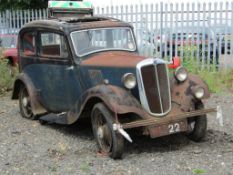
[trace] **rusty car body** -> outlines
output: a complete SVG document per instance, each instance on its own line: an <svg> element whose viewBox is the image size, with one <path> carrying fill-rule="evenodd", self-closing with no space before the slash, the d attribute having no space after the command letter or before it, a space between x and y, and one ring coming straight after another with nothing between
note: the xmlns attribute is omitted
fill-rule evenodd
<svg viewBox="0 0 233 175"><path fill-rule="evenodd" d="M204 137L207 123L206 114L215 111L215 108L205 109L202 101L210 96L207 85L196 75L188 74L185 68L181 66L177 67L177 62L169 66L164 60L157 58L147 58L138 55L138 50L132 25L115 19L99 17L86 17L82 18L63 18L30 22L23 27L19 33L19 63L20 73L14 84L12 99L18 99L22 117L33 119L38 119L42 122L65 124L69 125L78 122L79 118L84 117L91 118L93 132L101 152L109 155L114 159L122 157L124 144L124 139L132 141L126 129L138 129L143 134L154 138L181 132L186 133L192 140L199 141ZM167 67L177 68L169 71Z"/></svg>

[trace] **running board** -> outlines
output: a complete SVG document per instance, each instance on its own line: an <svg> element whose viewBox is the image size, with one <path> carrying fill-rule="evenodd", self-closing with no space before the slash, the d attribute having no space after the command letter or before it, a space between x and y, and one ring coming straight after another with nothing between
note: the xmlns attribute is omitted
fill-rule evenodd
<svg viewBox="0 0 233 175"><path fill-rule="evenodd" d="M65 112L57 114L51 113L40 117L39 120L44 121L42 122L46 122L50 124L55 124L53 123L58 124L66 124L67 122L67 113Z"/></svg>

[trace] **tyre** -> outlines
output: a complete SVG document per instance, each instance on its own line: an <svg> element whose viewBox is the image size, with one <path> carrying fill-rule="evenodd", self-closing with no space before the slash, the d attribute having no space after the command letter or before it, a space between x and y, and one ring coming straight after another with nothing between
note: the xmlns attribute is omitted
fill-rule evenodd
<svg viewBox="0 0 233 175"><path fill-rule="evenodd" d="M14 70L12 65L8 63L7 66L8 71L10 76L13 77L14 75Z"/></svg>
<svg viewBox="0 0 233 175"><path fill-rule="evenodd" d="M8 58L7 68L10 76L13 77L14 77L14 76L16 73L16 66L14 66L11 58Z"/></svg>
<svg viewBox="0 0 233 175"><path fill-rule="evenodd" d="M49 123L48 122L40 119L38 120L41 125L45 125Z"/></svg>
<svg viewBox="0 0 233 175"><path fill-rule="evenodd" d="M27 90L25 86L23 84L20 88L19 95L19 101L20 113L22 117L29 119L33 119L33 114L31 108L30 98Z"/></svg>
<svg viewBox="0 0 233 175"><path fill-rule="evenodd" d="M188 138L194 141L198 142L200 141L205 137L207 128L207 116L205 115L201 115L203 116L198 116L188 119L188 122L190 130L188 134L187 133ZM198 103L196 106L196 108L197 110L204 109L204 105L202 103Z"/></svg>
<svg viewBox="0 0 233 175"><path fill-rule="evenodd" d="M124 139L122 135L117 132L113 130L113 124L115 120L114 119L113 115L106 106L102 103L97 103L93 108L91 116L92 125L93 133L101 153L106 154L113 158L114 159L118 159L122 158L122 156L124 148Z"/></svg>

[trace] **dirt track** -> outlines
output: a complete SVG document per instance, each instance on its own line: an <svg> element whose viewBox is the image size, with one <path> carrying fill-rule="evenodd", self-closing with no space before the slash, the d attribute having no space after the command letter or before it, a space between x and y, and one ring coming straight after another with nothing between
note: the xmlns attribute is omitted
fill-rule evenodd
<svg viewBox="0 0 233 175"><path fill-rule="evenodd" d="M69 174L109 174L113 175L138 174L166 174L182 175L203 173L215 175L233 175L233 98L231 94L215 95L207 102L207 106L212 106L221 105L223 110L224 122L224 127L219 126L215 116L208 116L209 122L207 136L203 142L199 143L192 142L182 135L176 135L152 140L146 137L133 136L133 144L127 143L123 160L119 160L115 161L107 157L103 157L97 154L96 144L94 140L88 123L81 121L73 126L45 125L41 125L36 121L32 121L21 118L19 113L18 102L9 100L9 95L0 98L0 174L20 175L35 174L56 174L60 175Z"/></svg>

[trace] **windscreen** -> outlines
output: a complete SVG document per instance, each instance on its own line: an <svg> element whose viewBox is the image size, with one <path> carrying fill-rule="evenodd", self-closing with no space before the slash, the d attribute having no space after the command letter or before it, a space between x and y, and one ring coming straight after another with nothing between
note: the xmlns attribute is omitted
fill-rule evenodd
<svg viewBox="0 0 233 175"><path fill-rule="evenodd" d="M84 56L92 53L109 50L117 50L134 51L136 50L136 46L132 32L133 31L129 28L102 28L98 29L88 30L79 31L71 33L71 36L74 47L77 55L80 56Z"/></svg>

